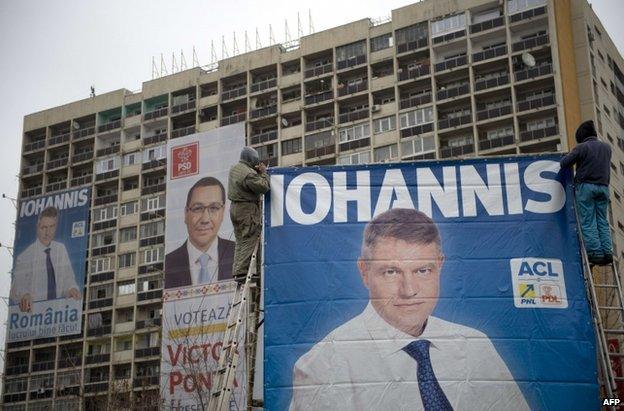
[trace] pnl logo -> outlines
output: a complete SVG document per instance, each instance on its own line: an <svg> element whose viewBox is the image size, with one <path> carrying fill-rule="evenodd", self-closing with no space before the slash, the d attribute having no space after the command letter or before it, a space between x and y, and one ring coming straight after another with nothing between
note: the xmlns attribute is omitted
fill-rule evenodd
<svg viewBox="0 0 624 411"><path fill-rule="evenodd" d="M190 144L174 147L171 150L171 156L172 160L171 165L171 179L175 179L198 174L199 172L198 166L199 166L198 156L199 152L198 145L198 141Z"/></svg>
<svg viewBox="0 0 624 411"><path fill-rule="evenodd" d="M565 284L565 277L561 260L544 258L527 258L510 259L510 264L513 288L514 292L514 305L518 308L567 308L568 306Z"/></svg>

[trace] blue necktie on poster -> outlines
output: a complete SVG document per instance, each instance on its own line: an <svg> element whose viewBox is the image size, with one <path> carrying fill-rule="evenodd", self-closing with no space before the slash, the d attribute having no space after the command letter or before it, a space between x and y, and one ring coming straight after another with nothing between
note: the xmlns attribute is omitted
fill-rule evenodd
<svg viewBox="0 0 624 411"><path fill-rule="evenodd" d="M210 259L210 257L206 252L199 257L200 269L199 281L198 284L205 284L210 282L210 280L208 270L208 263Z"/></svg>
<svg viewBox="0 0 624 411"><path fill-rule="evenodd" d="M432 367L429 353L430 341L426 340L418 340L412 342L402 349L417 361L417 378L423 406L426 411L443 411L452 410L452 407L446 396L442 390L436 378Z"/></svg>
<svg viewBox="0 0 624 411"><path fill-rule="evenodd" d="M50 300L56 299L56 284L54 267L53 267L50 255L51 248L45 248L46 258L47 283L47 299Z"/></svg>

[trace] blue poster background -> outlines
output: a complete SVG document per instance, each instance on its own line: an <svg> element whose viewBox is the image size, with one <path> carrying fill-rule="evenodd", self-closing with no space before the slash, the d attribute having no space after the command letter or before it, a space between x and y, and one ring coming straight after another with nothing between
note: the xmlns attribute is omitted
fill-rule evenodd
<svg viewBox="0 0 624 411"><path fill-rule="evenodd" d="M524 211L520 214L508 214L491 217L477 200L477 217L445 218L434 203L432 217L439 227L446 261L441 273L439 301L432 315L477 329L488 336L511 372L532 409L597 409L599 405L596 362L595 336L584 285L573 204L571 171L566 170L548 175L565 186L566 204L556 213L541 214ZM271 198L265 197L265 335L264 356L265 408L269 410L288 410L292 393L293 366L298 359L331 331L362 312L368 301L368 292L362 283L356 264L359 255L365 222L357 222L355 202L348 203L348 223L333 223L333 208L321 223L310 225L296 224L285 211L283 225L271 227ZM284 175L284 187L296 176L306 172L320 173L332 184L332 172L347 171L347 188L356 187L355 170L370 170L372 207L374 209L385 171L389 169L401 169L417 209L416 168L429 167L442 183L442 166L473 165L487 183L486 164L518 163L519 167L523 207L528 200L547 201L548 195L530 190L523 180L523 172L532 162L544 160L559 161L560 154L517 157L331 167L280 168L269 170L273 176ZM561 259L563 266L568 303L565 309L515 308L509 259L533 256ZM302 207L307 213L314 209L316 192L310 184L302 188ZM462 199L459 194L460 211Z"/></svg>

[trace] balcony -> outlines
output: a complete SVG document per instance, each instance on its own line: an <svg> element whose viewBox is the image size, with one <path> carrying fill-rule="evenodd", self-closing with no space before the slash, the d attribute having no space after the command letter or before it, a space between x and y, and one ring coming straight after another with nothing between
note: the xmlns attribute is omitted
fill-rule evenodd
<svg viewBox="0 0 624 411"><path fill-rule="evenodd" d="M114 253L116 249L116 245L112 244L114 245L110 245L98 247L94 247L91 251L92 256L96 256L109 254Z"/></svg>
<svg viewBox="0 0 624 411"><path fill-rule="evenodd" d="M140 348L135 350L135 358L142 358L147 357L160 356L160 348L161 347L157 346L156 347L152 347Z"/></svg>
<svg viewBox="0 0 624 411"><path fill-rule="evenodd" d="M67 166L69 161L69 157L66 157L62 158L52 159L46 163L46 170L51 170L56 169Z"/></svg>
<svg viewBox="0 0 624 411"><path fill-rule="evenodd" d="M397 43L396 48L397 46L397 53L399 54L418 49L423 48L428 46L428 38L424 37L416 40L404 43Z"/></svg>
<svg viewBox="0 0 624 411"><path fill-rule="evenodd" d="M97 157L105 156L119 153L120 151L120 146L121 145L117 144L115 145L100 149L98 149L96 153Z"/></svg>
<svg viewBox="0 0 624 411"><path fill-rule="evenodd" d="M42 161L41 163L35 164L23 167L22 172L22 176L33 174L40 172L42 172L44 168L44 165Z"/></svg>
<svg viewBox="0 0 624 411"><path fill-rule="evenodd" d="M339 144L339 149L341 152L370 146L370 138L366 137L368 138L363 138L351 141L345 142Z"/></svg>
<svg viewBox="0 0 624 411"><path fill-rule="evenodd" d="M54 136L51 137L48 142L48 146L58 145L61 144L69 142L70 138L70 136L69 132L60 135Z"/></svg>
<svg viewBox="0 0 624 411"><path fill-rule="evenodd" d="M159 235L155 236L146 238L141 238L139 246L142 247L150 246L154 245L163 244L164 242L164 235Z"/></svg>
<svg viewBox="0 0 624 411"><path fill-rule="evenodd" d="M89 365L90 364L94 364L98 363L109 362L110 360L110 353L106 353L102 354L98 354L88 355L85 358L85 364Z"/></svg>
<svg viewBox="0 0 624 411"><path fill-rule="evenodd" d="M221 119L221 126L224 126L241 122L245 121L246 117L246 113L245 112L241 112L241 113L229 115L230 116L226 116Z"/></svg>
<svg viewBox="0 0 624 411"><path fill-rule="evenodd" d="M358 56L353 56L348 58L348 59L340 61L337 61L337 70L340 70L345 69L351 67L358 66L366 63L367 59L366 60L366 55L360 55Z"/></svg>
<svg viewBox="0 0 624 411"><path fill-rule="evenodd" d="M150 376L140 377L138 376L133 379L133 388L141 388L158 385L160 384L159 378L160 377L156 375L154 376Z"/></svg>
<svg viewBox="0 0 624 411"><path fill-rule="evenodd" d="M195 133L195 125L191 125L186 127L175 129L171 131L171 139L173 139L181 137Z"/></svg>
<svg viewBox="0 0 624 411"><path fill-rule="evenodd" d="M165 132L157 134L147 137L144 138L144 145L149 145L166 141L167 137L167 134L168 133Z"/></svg>
<svg viewBox="0 0 624 411"><path fill-rule="evenodd" d="M479 141L479 150L488 150L506 146L513 145L514 143L514 135L506 135L508 136L503 136L492 139L483 139Z"/></svg>
<svg viewBox="0 0 624 411"><path fill-rule="evenodd" d="M172 115L182 113L187 111L194 110L196 107L196 100L191 100L187 102L173 106L172 105L171 111Z"/></svg>
<svg viewBox="0 0 624 411"><path fill-rule="evenodd" d="M277 86L277 80L276 78L273 78L269 79L254 83L251 84L250 89L250 93L254 93L266 90L271 89Z"/></svg>
<svg viewBox="0 0 624 411"><path fill-rule="evenodd" d="M486 109L477 111L477 121L487 120L511 114L512 112L511 101L509 104L504 106L491 109Z"/></svg>
<svg viewBox="0 0 624 411"><path fill-rule="evenodd" d="M448 89L444 89L438 90L436 94L437 100L443 100L456 97L470 93L470 87L469 83L465 83L458 87Z"/></svg>
<svg viewBox="0 0 624 411"><path fill-rule="evenodd" d="M473 34L477 33L494 28L499 27L504 25L504 18L505 17L501 16L490 20L470 25L470 32Z"/></svg>
<svg viewBox="0 0 624 411"><path fill-rule="evenodd" d="M51 183L47 185L46 186L46 192L50 192L62 190L67 188L67 181L65 180L66 181L62 181Z"/></svg>
<svg viewBox="0 0 624 411"><path fill-rule="evenodd" d="M523 20L529 19L535 17L546 14L546 7L545 6L541 7L540 7L529 10L519 13L514 14L510 16L510 22L513 23Z"/></svg>
<svg viewBox="0 0 624 411"><path fill-rule="evenodd" d="M160 290L152 290L143 292L139 292L137 295L137 301L141 302L142 301L152 300L156 299L160 300L162 298L162 294L163 290L159 289Z"/></svg>
<svg viewBox="0 0 624 411"><path fill-rule="evenodd" d="M465 29L458 31L440 36L433 37L433 41L434 45L442 43L447 42L460 38L464 37L466 34L466 30Z"/></svg>
<svg viewBox="0 0 624 411"><path fill-rule="evenodd" d="M35 391L30 391L29 399L32 400L44 399L48 398L52 398L54 392L52 388L53 387L41 387L34 390ZM35 387L31 386L31 390Z"/></svg>
<svg viewBox="0 0 624 411"><path fill-rule="evenodd" d="M440 157L443 158L457 157L466 155L474 153L474 146L471 142L470 144L465 144L465 145L449 147L444 147L440 149Z"/></svg>
<svg viewBox="0 0 624 411"><path fill-rule="evenodd" d="M107 180L113 178L117 178L119 175L119 170L113 170L107 172L96 174L96 181L102 181Z"/></svg>
<svg viewBox="0 0 624 411"><path fill-rule="evenodd" d="M94 151L92 150L90 151L82 152L78 154L75 154L72 158L72 164L80 163L80 162L93 160L93 157Z"/></svg>
<svg viewBox="0 0 624 411"><path fill-rule="evenodd" d="M145 195L152 194L159 192L164 191L166 187L166 183L160 183L162 184L158 184L146 186L141 189L141 195Z"/></svg>
<svg viewBox="0 0 624 411"><path fill-rule="evenodd" d="M168 114L168 107L164 107L162 108L156 109L152 111L146 112L143 116L144 121L154 120L155 119L167 116Z"/></svg>
<svg viewBox="0 0 624 411"><path fill-rule="evenodd" d="M507 54L507 45L502 45L497 47L485 50L478 52L472 54L473 63L475 63L486 60L503 56Z"/></svg>
<svg viewBox="0 0 624 411"><path fill-rule="evenodd" d="M335 146L333 143L332 145L324 146L306 150L306 159L323 156L333 154L335 154L336 150Z"/></svg>
<svg viewBox="0 0 624 411"><path fill-rule="evenodd" d="M509 83L509 76L506 72L505 74L494 78L484 79L480 79L476 80L475 85L475 91L479 91L496 87L505 85Z"/></svg>
<svg viewBox="0 0 624 411"><path fill-rule="evenodd" d="M251 110L251 119L256 119L269 116L274 115L277 113L277 105L271 105L271 106L260 108L258 108Z"/></svg>
<svg viewBox="0 0 624 411"><path fill-rule="evenodd" d="M463 125L468 124L472 122L472 116L470 114L451 118L443 118L438 121L438 129L444 129L453 127L457 127Z"/></svg>
<svg viewBox="0 0 624 411"><path fill-rule="evenodd" d="M11 375L15 375L24 374L29 372L29 365L27 364L18 364L20 365L7 366L6 369L6 374L7 376Z"/></svg>
<svg viewBox="0 0 624 411"><path fill-rule="evenodd" d="M254 145L263 143L275 140L278 138L278 134L277 130L272 130L263 133L257 134L251 136L250 141L251 145Z"/></svg>
<svg viewBox="0 0 624 411"><path fill-rule="evenodd" d="M400 137L405 138L426 133L433 131L433 123L425 123L427 124L418 125L403 129L400 130Z"/></svg>
<svg viewBox="0 0 624 411"><path fill-rule="evenodd" d="M330 118L323 118L315 121L309 122L306 123L305 130L307 132L318 130L329 127L333 127L334 125L333 121L333 117L328 117Z"/></svg>
<svg viewBox="0 0 624 411"><path fill-rule="evenodd" d="M93 337L106 335L111 333L112 328L110 324L109 325L105 325L100 327L94 328L88 328L87 331L87 337Z"/></svg>
<svg viewBox="0 0 624 411"><path fill-rule="evenodd" d="M410 80L429 75L431 71L429 63L419 67L411 69L401 68L401 70L398 74L398 80L401 81Z"/></svg>
<svg viewBox="0 0 624 411"><path fill-rule="evenodd" d="M338 96L340 97L364 91L368 89L368 84L367 80L363 80L362 82L356 84L348 85L338 85Z"/></svg>
<svg viewBox="0 0 624 411"><path fill-rule="evenodd" d="M85 175L73 178L70 181L70 186L73 187L89 184L92 182L93 177L90 173L89 175Z"/></svg>
<svg viewBox="0 0 624 411"><path fill-rule="evenodd" d="M72 132L72 137L73 141L77 141L85 139L94 135L95 133L95 127L91 126L93 127L90 127L78 130Z"/></svg>
<svg viewBox="0 0 624 411"><path fill-rule="evenodd" d="M24 152L29 152L45 148L45 143L46 145L45 138L41 140L35 141L24 145Z"/></svg>
<svg viewBox="0 0 624 411"><path fill-rule="evenodd" d="M517 108L518 112L522 112L524 111L537 109L543 107L551 106L555 104L555 98L554 94L549 96L546 96L529 100L518 101Z"/></svg>
<svg viewBox="0 0 624 411"><path fill-rule="evenodd" d="M82 364L82 355L80 354L76 354L59 359L58 364L58 368L69 368L80 367Z"/></svg>
<svg viewBox="0 0 624 411"><path fill-rule="evenodd" d="M547 127L541 129L522 131L520 133L520 142L525 142L555 136L559 134L558 125Z"/></svg>
<svg viewBox="0 0 624 411"><path fill-rule="evenodd" d="M101 272L103 273L91 274L90 277L91 283L95 283L109 281L114 279L114 272Z"/></svg>
<svg viewBox="0 0 624 411"><path fill-rule="evenodd" d="M545 34L530 38L512 44L512 52L517 52L541 46L548 44L549 40L548 34Z"/></svg>
<svg viewBox="0 0 624 411"><path fill-rule="evenodd" d="M419 106L425 104L432 102L432 96L430 91L425 92L427 93L422 93L418 95L406 98L400 100L400 110L406 109Z"/></svg>
<svg viewBox="0 0 624 411"><path fill-rule="evenodd" d="M328 90L330 91L326 91L319 93L308 95L305 96L305 105L309 105L314 104L333 99L334 95L332 90Z"/></svg>
<svg viewBox="0 0 624 411"><path fill-rule="evenodd" d="M552 74L552 64L548 63L540 66L534 67L525 70L515 71L514 73L517 82L538 77Z"/></svg>
<svg viewBox="0 0 624 411"><path fill-rule="evenodd" d="M103 298L105 299L101 299L90 301L89 304L89 309L96 309L101 308L108 307L112 306L113 302L113 298ZM87 364L91 364L88 362L87 360Z"/></svg>
<svg viewBox="0 0 624 411"><path fill-rule="evenodd" d="M468 61L467 56L463 55L440 62L435 64L435 72L439 72L459 67L466 65Z"/></svg>
<svg viewBox="0 0 624 411"><path fill-rule="evenodd" d="M4 394L3 400L5 404L6 403L19 402L26 401L27 397L27 393L25 392L21 392L23 393L18 393ZM17 408L18 410L20 409L25 410L25 408Z"/></svg>
<svg viewBox="0 0 624 411"><path fill-rule="evenodd" d="M140 221L147 221L159 218L161 218L165 217L165 209L160 209L158 210L154 210L148 211L141 213L140 217Z"/></svg>
<svg viewBox="0 0 624 411"><path fill-rule="evenodd" d="M95 222L93 224L93 231L98 231L116 227L117 225L117 219L112 219L110 220L101 221Z"/></svg>
<svg viewBox="0 0 624 411"><path fill-rule="evenodd" d="M339 114L339 124L356 121L368 118L370 114L368 107L365 108L345 113Z"/></svg>
<svg viewBox="0 0 624 411"><path fill-rule="evenodd" d="M34 187L27 189L21 191L21 197L23 198L30 197L42 194L42 187L40 186L38 187Z"/></svg>
<svg viewBox="0 0 624 411"><path fill-rule="evenodd" d="M98 132L100 133L109 131L121 128L121 120L116 120L98 126Z"/></svg>
<svg viewBox="0 0 624 411"><path fill-rule="evenodd" d="M84 393L106 392L108 392L109 388L109 384L108 381L104 381L106 382L90 382L85 384L84 387Z"/></svg>
<svg viewBox="0 0 624 411"><path fill-rule="evenodd" d="M278 163L278 157L274 156L275 157L266 157L260 158L260 162L264 163L267 167L277 167Z"/></svg>
<svg viewBox="0 0 624 411"><path fill-rule="evenodd" d="M230 100L246 95L247 91L247 86L245 85L243 86L225 91L222 92L221 96L221 100L224 101Z"/></svg>
<svg viewBox="0 0 624 411"><path fill-rule="evenodd" d="M333 64L331 63L327 63L327 64L320 66L306 69L304 73L304 78L309 78L319 76L330 73L333 71Z"/></svg>
<svg viewBox="0 0 624 411"><path fill-rule="evenodd" d="M157 262L155 263L147 264L139 266L138 273L140 275L148 274L153 273L157 273L162 272L164 268L164 264L161 262Z"/></svg>
<svg viewBox="0 0 624 411"><path fill-rule="evenodd" d="M154 319L149 319L138 321L136 322L135 327L137 330L146 328L155 327L160 327L162 324L162 319L160 318L152 318Z"/></svg>
<svg viewBox="0 0 624 411"><path fill-rule="evenodd" d="M163 158L161 159L155 159L149 160L146 162L142 163L142 171L150 170L156 168L166 166L167 162L167 158Z"/></svg>

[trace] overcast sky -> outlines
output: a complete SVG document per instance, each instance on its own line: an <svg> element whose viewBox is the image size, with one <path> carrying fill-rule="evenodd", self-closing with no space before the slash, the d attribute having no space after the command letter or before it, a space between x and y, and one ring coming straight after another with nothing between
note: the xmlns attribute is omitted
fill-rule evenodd
<svg viewBox="0 0 624 411"><path fill-rule="evenodd" d="M307 10L311 10L314 29L318 31L363 18L389 16L391 10L415 2L394 0L374 1L365 0L265 1L205 1L195 0L177 1L149 0L121 1L117 0L95 1L73 0L0 0L0 125L0 168L0 192L14 198L17 194L23 115L88 97L91 84L98 94L122 88L140 91L142 82L152 79L152 58L163 53L170 67L172 51L179 56L182 49L190 68L194 45L201 65L210 64L210 45L213 40L220 56L221 35L225 35L230 52L235 31L240 51L244 50L244 31L248 30L251 46L255 47L255 32L258 27L264 47L268 44L270 23L277 42L284 42L284 19L288 20L291 37L297 37L297 12L301 17L304 34L309 34ZM596 0L591 3L619 50L624 50L624 3L620 0ZM0 244L13 245L15 210L11 202L0 198ZM4 247L0 252L0 296L8 296L12 258ZM4 348L5 325L0 325L0 347ZM0 302L0 322L6 318L6 305Z"/></svg>

